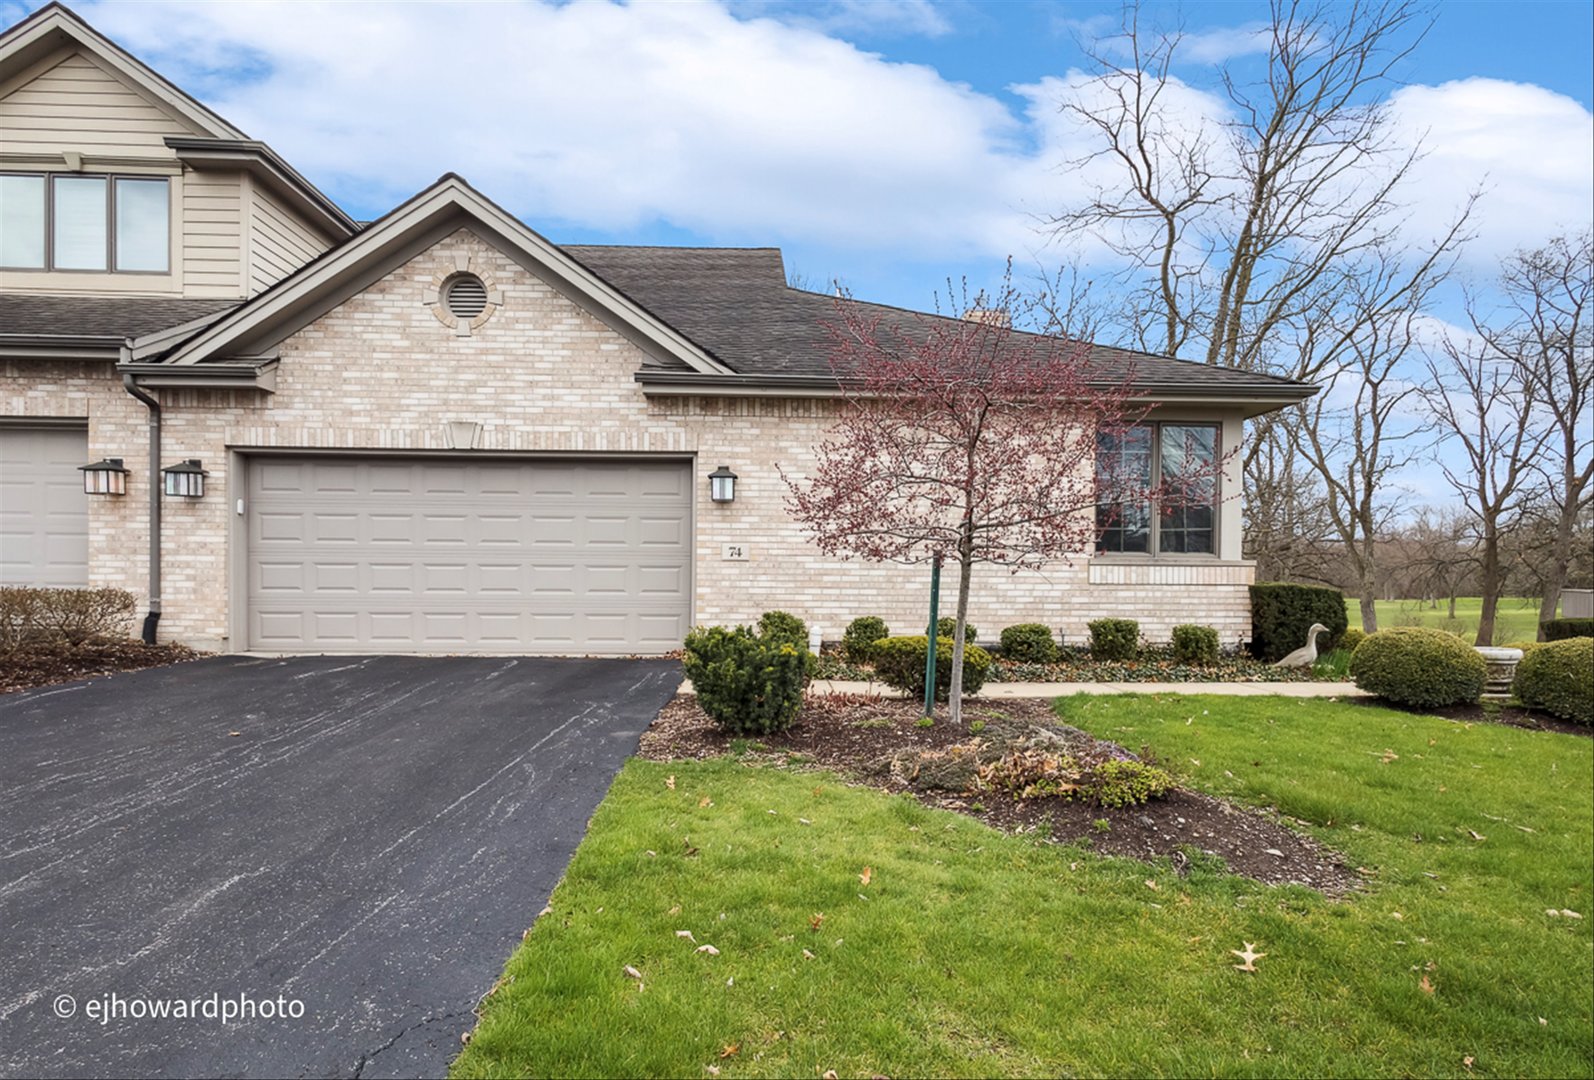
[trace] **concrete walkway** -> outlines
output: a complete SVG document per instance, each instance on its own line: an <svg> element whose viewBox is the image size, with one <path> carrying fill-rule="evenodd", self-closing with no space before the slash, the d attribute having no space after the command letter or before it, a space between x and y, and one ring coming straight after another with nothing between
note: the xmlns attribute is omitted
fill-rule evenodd
<svg viewBox="0 0 1594 1080"><path fill-rule="evenodd" d="M981 699L1049 698L1085 693L1090 694L1205 694L1243 696L1281 696L1301 698L1335 697L1350 698L1371 696L1348 682L1097 682L1049 683L1033 682L987 682L978 695ZM832 680L815 680L807 690L810 695L848 694L878 696L900 696L898 692L886 684L875 682ZM684 679L679 692L689 694L694 692L689 680Z"/></svg>

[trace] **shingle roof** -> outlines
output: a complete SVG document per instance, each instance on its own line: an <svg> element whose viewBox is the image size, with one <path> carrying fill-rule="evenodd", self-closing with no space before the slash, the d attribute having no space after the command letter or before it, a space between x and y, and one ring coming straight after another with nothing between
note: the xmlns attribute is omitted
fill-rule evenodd
<svg viewBox="0 0 1594 1080"><path fill-rule="evenodd" d="M41 337L122 339L144 335L178 325L237 306L240 301L125 297L89 297L0 293L0 337L10 335Z"/></svg>
<svg viewBox="0 0 1594 1080"><path fill-rule="evenodd" d="M740 375L830 378L831 341L826 326L837 322L836 297L788 287L779 248L691 248L564 245L562 249ZM1307 386L1279 377L1093 344L1088 359L1105 380L1118 381L1132 371L1135 382L1143 386L1199 388L1216 392L1307 392ZM856 305L885 323L908 331L941 317L850 299L844 302Z"/></svg>

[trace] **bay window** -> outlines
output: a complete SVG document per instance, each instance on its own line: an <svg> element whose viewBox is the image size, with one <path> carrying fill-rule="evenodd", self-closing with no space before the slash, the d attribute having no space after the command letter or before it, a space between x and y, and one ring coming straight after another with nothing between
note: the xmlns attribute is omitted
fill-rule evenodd
<svg viewBox="0 0 1594 1080"><path fill-rule="evenodd" d="M0 268L67 271L167 273L170 266L170 200L168 179L157 177L105 176L72 174L0 174Z"/></svg>
<svg viewBox="0 0 1594 1080"><path fill-rule="evenodd" d="M1138 425L1117 433L1103 433L1098 437L1096 469L1098 484L1107 497L1097 505L1098 554L1216 554L1218 425L1170 422ZM1162 497L1142 497L1157 492Z"/></svg>

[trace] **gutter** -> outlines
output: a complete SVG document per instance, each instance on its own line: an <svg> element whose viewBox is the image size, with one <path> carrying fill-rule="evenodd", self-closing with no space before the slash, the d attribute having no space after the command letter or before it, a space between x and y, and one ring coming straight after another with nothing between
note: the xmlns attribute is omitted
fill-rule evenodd
<svg viewBox="0 0 1594 1080"><path fill-rule="evenodd" d="M176 152L181 161L194 168L242 168L298 203L319 220L319 225L333 235L346 238L358 232L360 227L353 219L266 144L258 140L181 136L169 136L164 139L165 145Z"/></svg>
<svg viewBox="0 0 1594 1080"><path fill-rule="evenodd" d="M833 376L797 375L741 375L725 376L694 372L643 368L634 373L634 380L643 385L647 393L765 396L780 393L801 397L836 397L858 392L856 384ZM1194 385L1188 382L1137 382L1132 383L1136 398L1236 405L1250 403L1264 403L1276 406L1304 401L1317 393L1319 388L1312 384L1259 384L1218 387Z"/></svg>
<svg viewBox="0 0 1594 1080"><path fill-rule="evenodd" d="M153 646L158 638L156 633L162 610L161 591L161 477L160 473L161 437L161 405L156 399L138 387L133 372L123 372L122 379L125 391L148 408L149 456L148 474L149 496L149 553L148 557L149 577L149 609L142 627L142 641ZM123 359L131 355L131 341L123 345Z"/></svg>
<svg viewBox="0 0 1594 1080"><path fill-rule="evenodd" d="M115 336L75 335L16 334L0 333L0 358L31 359L116 360L120 354L123 339Z"/></svg>

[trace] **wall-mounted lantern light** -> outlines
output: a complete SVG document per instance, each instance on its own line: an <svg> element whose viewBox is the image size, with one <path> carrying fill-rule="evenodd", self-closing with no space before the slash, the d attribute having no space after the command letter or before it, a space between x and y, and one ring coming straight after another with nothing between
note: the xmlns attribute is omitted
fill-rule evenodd
<svg viewBox="0 0 1594 1080"><path fill-rule="evenodd" d="M734 501L737 475L722 464L713 472L709 474L711 489L711 500L717 503L728 503Z"/></svg>
<svg viewBox="0 0 1594 1080"><path fill-rule="evenodd" d="M122 458L107 458L78 468L84 473L84 493L92 495L103 495L124 496L127 491L127 477L130 471L124 467Z"/></svg>
<svg viewBox="0 0 1594 1080"><path fill-rule="evenodd" d="M203 469L200 459L187 459L177 464L162 468L165 495L189 498L201 498L204 493L205 477L209 474Z"/></svg>

